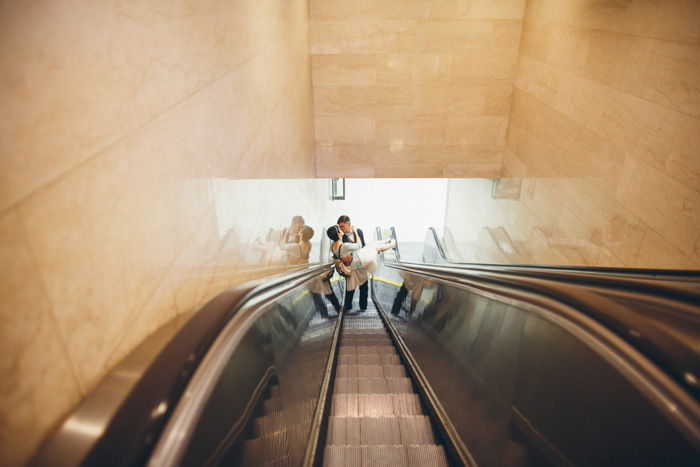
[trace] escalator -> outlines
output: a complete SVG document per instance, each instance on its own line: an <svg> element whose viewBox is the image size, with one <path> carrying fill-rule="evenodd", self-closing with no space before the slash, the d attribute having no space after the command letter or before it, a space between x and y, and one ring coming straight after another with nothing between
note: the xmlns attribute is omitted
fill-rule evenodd
<svg viewBox="0 0 700 467"><path fill-rule="evenodd" d="M331 466L347 464L358 465L411 465L448 466L447 459L443 446L437 443L435 434L426 410L410 379L375 307L371 304L365 312L347 316L343 321L330 415L322 465Z"/></svg>
<svg viewBox="0 0 700 467"><path fill-rule="evenodd" d="M32 465L495 465L520 467L538 465L697 465L700 460L700 298L698 273L506 267L451 264L434 231L425 247L424 260L433 264L401 263L400 251L384 253L384 260L371 281L372 298L367 311L336 312L323 299L319 283L330 267L322 264L299 272L241 286L220 295L193 316L161 332L141 347L72 415L38 453ZM336 296L343 297L342 280L330 284Z"/></svg>

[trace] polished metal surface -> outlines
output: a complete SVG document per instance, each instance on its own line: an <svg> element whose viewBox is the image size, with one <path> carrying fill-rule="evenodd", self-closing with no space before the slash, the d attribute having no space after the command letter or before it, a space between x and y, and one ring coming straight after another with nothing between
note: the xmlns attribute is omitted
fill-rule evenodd
<svg viewBox="0 0 700 467"><path fill-rule="evenodd" d="M425 267L409 265L384 266L374 274L377 298L385 309L395 311L392 321L427 377L435 393L478 463L490 465L515 465L548 463L599 464L605 459L629 460L670 459L684 462L690 459L699 459L697 401L629 343L605 326L570 305L556 301L556 295L547 296L525 288L510 287L445 267ZM400 286L407 289L407 295L400 294Z"/></svg>
<svg viewBox="0 0 700 467"><path fill-rule="evenodd" d="M212 465L232 464L257 465L268 461L296 465L301 463L309 434L335 326L335 320L326 309L320 310L309 285L309 277L301 277L295 281L284 281L283 286L260 292L248 299L221 332L189 384L149 461L149 465L203 464ZM263 368L273 369L273 377L266 378Z"/></svg>

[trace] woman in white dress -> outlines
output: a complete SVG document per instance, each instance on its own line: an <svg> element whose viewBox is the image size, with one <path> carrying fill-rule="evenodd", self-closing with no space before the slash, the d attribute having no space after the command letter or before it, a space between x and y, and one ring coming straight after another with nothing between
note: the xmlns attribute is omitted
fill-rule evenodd
<svg viewBox="0 0 700 467"><path fill-rule="evenodd" d="M397 245L394 239L389 239L367 243L363 248L360 243L342 243L342 235L339 230L338 226L332 226L327 231L328 237L334 242L331 248L333 254L338 258L344 259L344 263L349 264L351 270L364 269L369 273L373 273L377 269L379 253L393 248ZM360 238L355 231L355 238ZM352 258L348 262L350 256Z"/></svg>

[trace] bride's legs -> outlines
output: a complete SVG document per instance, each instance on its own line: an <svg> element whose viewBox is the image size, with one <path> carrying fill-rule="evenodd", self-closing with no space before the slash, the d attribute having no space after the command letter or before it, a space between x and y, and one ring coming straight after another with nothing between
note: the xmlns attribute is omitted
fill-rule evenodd
<svg viewBox="0 0 700 467"><path fill-rule="evenodd" d="M378 252L386 251L395 247L396 243L394 239L386 239L388 240L383 240L377 243L376 247L377 247Z"/></svg>

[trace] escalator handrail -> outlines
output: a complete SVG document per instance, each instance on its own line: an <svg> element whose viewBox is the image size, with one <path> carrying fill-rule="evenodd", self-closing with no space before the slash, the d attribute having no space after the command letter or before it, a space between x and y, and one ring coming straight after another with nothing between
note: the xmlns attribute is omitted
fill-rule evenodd
<svg viewBox="0 0 700 467"><path fill-rule="evenodd" d="M483 291L493 295L547 309L544 302L564 305L577 314L561 315L578 326L584 326L598 338L602 338L591 326L591 322L616 336L631 351L624 357L634 362L641 371L663 387L663 393L675 401L681 416L686 417L695 443L700 446L700 392L697 383L697 370L690 370L699 366L697 355L689 349L682 348L661 329L655 328L649 323L634 323L633 327L627 325L629 311L610 299L585 290L581 287L555 281L551 281L483 272L477 275L458 268L430 265L386 263L388 267L402 270L455 285Z"/></svg>
<svg viewBox="0 0 700 467"><path fill-rule="evenodd" d="M267 281L253 290L237 303L226 322L219 330L215 339L210 345L188 382L161 434L149 460L149 466L168 465L175 465L179 463L187 448L192 431L207 403L214 387L231 354L261 314L265 312L267 306L273 303L280 297L303 285L313 278L327 273L333 267L328 264L309 268L296 274L285 276L273 281Z"/></svg>
<svg viewBox="0 0 700 467"><path fill-rule="evenodd" d="M586 274L605 274L613 276L643 278L673 281L686 279L695 283L700 283L700 270L665 269L600 267L580 266L539 265L523 264L474 263L451 260L435 227L429 227L429 233L434 239L439 255L444 262L450 265L481 270L481 269L492 270L496 269L514 273L521 272L534 273L538 272L571 274L575 273Z"/></svg>
<svg viewBox="0 0 700 467"><path fill-rule="evenodd" d="M629 279L614 284L613 288L608 289L609 282L577 281L563 281L561 276L548 277L544 274L530 275L521 272L514 274L497 271L482 270L477 273L470 269L402 263L399 267L426 268L466 279L475 280L500 286L518 288L547 296L577 306L589 316L618 333L621 337L646 354L669 372L700 401L700 360L696 352L679 343L669 327L659 327L645 318L616 303L609 297L619 295L621 289L628 294L642 294L646 301L657 303L670 309L678 310L688 318L698 321L700 316L697 311L697 300L694 292L661 285L649 284L643 281L640 285ZM627 283L631 286L625 289L623 285ZM606 295L600 294L601 290L605 291Z"/></svg>
<svg viewBox="0 0 700 467"><path fill-rule="evenodd" d="M156 348L146 340L115 368L42 447L32 461L31 465L118 465L144 464L191 378L221 331L247 304L264 294L292 288L289 284L297 284L329 271L329 263L300 267L282 267L282 273L241 284L218 295L196 312L191 313L177 329L166 336L168 342ZM109 381L114 374L123 379L125 375L136 383L124 387L125 393L115 393L115 385ZM127 367L128 360L147 361L141 368Z"/></svg>

